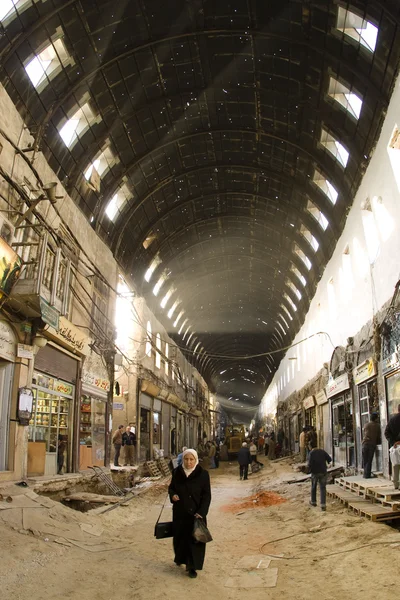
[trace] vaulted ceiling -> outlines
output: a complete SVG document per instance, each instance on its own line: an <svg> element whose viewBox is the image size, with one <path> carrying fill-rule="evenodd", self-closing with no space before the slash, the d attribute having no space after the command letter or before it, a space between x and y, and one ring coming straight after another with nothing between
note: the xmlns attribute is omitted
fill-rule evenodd
<svg viewBox="0 0 400 600"><path fill-rule="evenodd" d="M380 130L398 69L400 6L397 0L340 2L331 0L7 0L11 12L1 16L3 30L0 40L1 80L36 138L36 142L70 194L144 296L161 322L237 419L246 418L260 400L287 347L302 324L319 279L335 247ZM83 174L99 156L103 163L100 185ZM62 126L73 116L79 124L71 144L61 137ZM29 77L25 68L40 56L43 77ZM162 286L156 297L152 291L157 282ZM51 45L52 55L40 54ZM159 304L167 294L164 308Z"/></svg>

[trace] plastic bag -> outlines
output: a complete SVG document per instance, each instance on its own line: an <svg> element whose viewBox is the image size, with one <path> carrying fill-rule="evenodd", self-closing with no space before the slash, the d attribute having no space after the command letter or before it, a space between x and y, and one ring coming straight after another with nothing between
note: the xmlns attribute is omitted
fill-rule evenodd
<svg viewBox="0 0 400 600"><path fill-rule="evenodd" d="M212 537L210 533L203 520L195 517L193 532L193 537L196 542L206 543L212 541Z"/></svg>
<svg viewBox="0 0 400 600"><path fill-rule="evenodd" d="M395 447L393 446L392 446L389 451L390 458L392 465L399 465L400 463L400 446Z"/></svg>

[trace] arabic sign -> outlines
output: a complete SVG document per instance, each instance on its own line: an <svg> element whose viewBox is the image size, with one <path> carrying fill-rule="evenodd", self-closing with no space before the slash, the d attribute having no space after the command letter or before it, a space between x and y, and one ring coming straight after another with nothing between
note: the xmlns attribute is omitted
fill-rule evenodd
<svg viewBox="0 0 400 600"><path fill-rule="evenodd" d="M59 311L57 311L55 307L51 305L44 299L40 296L40 301L41 317L44 322L48 324L52 327L57 330L59 327L59 321L60 315Z"/></svg>
<svg viewBox="0 0 400 600"><path fill-rule="evenodd" d="M33 351L33 346L29 345L22 344L18 344L17 347L17 355L20 359L21 358L33 359L34 356Z"/></svg>
<svg viewBox="0 0 400 600"><path fill-rule="evenodd" d="M59 317L59 326L57 329L51 326L45 332L46 334L60 342L64 345L81 354L89 354L89 349L88 345L89 339L79 328L74 325L64 317Z"/></svg>
<svg viewBox="0 0 400 600"><path fill-rule="evenodd" d="M22 264L22 260L14 250L0 237L0 298L4 295L9 296L13 287L20 275Z"/></svg>
<svg viewBox="0 0 400 600"><path fill-rule="evenodd" d="M372 357L370 357L353 369L353 375L354 383L357 385L363 382L376 375L376 365Z"/></svg>
<svg viewBox="0 0 400 600"><path fill-rule="evenodd" d="M385 359L381 362L382 374L385 374L397 368L400 364L398 352L397 351Z"/></svg>
<svg viewBox="0 0 400 600"><path fill-rule="evenodd" d="M318 405L321 405L327 402L328 399L324 390L320 390L316 395L315 397L317 406Z"/></svg>
<svg viewBox="0 0 400 600"><path fill-rule="evenodd" d="M329 398L349 388L348 376L346 372L335 379L331 380L326 387L326 393L328 398Z"/></svg>
<svg viewBox="0 0 400 600"><path fill-rule="evenodd" d="M91 373L83 372L82 375L82 383L86 383L86 384L94 386L104 391L109 391L110 389L110 381L106 379L101 378Z"/></svg>
<svg viewBox="0 0 400 600"><path fill-rule="evenodd" d="M16 342L14 333L10 325L4 321L0 321L0 357L9 360L14 361L16 356Z"/></svg>
<svg viewBox="0 0 400 600"><path fill-rule="evenodd" d="M315 406L315 403L314 396L309 396L303 401L303 405L306 410Z"/></svg>

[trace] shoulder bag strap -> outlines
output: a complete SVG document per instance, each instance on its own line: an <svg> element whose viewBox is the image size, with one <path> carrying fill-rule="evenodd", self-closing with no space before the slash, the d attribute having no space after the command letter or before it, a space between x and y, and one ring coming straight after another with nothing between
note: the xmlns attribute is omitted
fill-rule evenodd
<svg viewBox="0 0 400 600"><path fill-rule="evenodd" d="M157 525L161 517L162 512L164 508L166 502L169 495L167 492L167 495L162 506L160 513L156 522L156 526Z"/></svg>

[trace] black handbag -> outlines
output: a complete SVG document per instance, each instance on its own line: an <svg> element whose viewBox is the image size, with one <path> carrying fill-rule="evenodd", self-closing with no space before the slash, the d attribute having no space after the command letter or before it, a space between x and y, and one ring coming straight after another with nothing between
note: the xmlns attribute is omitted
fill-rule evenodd
<svg viewBox="0 0 400 600"><path fill-rule="evenodd" d="M159 516L155 525L154 534L157 539L161 539L173 537L173 522L160 522L160 518L165 505L166 499L169 497L167 493L167 497L164 502L160 512Z"/></svg>

